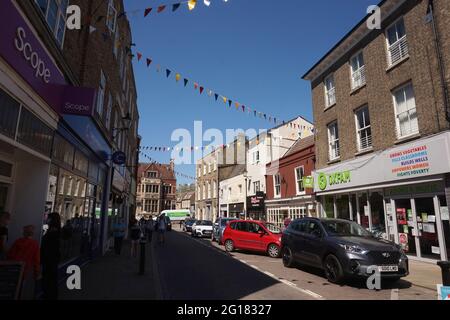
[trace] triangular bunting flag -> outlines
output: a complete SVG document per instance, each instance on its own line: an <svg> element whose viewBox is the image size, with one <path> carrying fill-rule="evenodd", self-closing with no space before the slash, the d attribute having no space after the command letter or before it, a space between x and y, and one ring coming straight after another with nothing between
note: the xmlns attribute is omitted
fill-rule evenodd
<svg viewBox="0 0 450 320"><path fill-rule="evenodd" d="M217 102L219 95L218 94L215 94L215 99Z"/></svg>
<svg viewBox="0 0 450 320"><path fill-rule="evenodd" d="M228 100L229 107L231 107L232 103L232 100Z"/></svg>
<svg viewBox="0 0 450 320"><path fill-rule="evenodd" d="M142 54L138 52L137 55L138 61L140 61L142 57Z"/></svg>
<svg viewBox="0 0 450 320"><path fill-rule="evenodd" d="M162 5L157 8L157 13L159 13L163 11L164 11L164 10L166 7L166 5Z"/></svg>
<svg viewBox="0 0 450 320"><path fill-rule="evenodd" d="M171 70L167 69L166 70L166 76L169 77L171 73Z"/></svg>
<svg viewBox="0 0 450 320"><path fill-rule="evenodd" d="M205 88L201 87L199 89L201 95L202 93L204 89Z"/></svg>
<svg viewBox="0 0 450 320"><path fill-rule="evenodd" d="M177 82L181 79L181 76L178 72L175 77L175 78Z"/></svg>
<svg viewBox="0 0 450 320"><path fill-rule="evenodd" d="M208 92L208 96L210 96L211 97L213 93L213 91L209 89L206 91Z"/></svg>
<svg viewBox="0 0 450 320"><path fill-rule="evenodd" d="M196 83L194 83L194 89L196 90L197 89L199 85Z"/></svg>
<svg viewBox="0 0 450 320"><path fill-rule="evenodd" d="M146 8L144 12L144 17L146 17L152 10L152 8Z"/></svg>
<svg viewBox="0 0 450 320"><path fill-rule="evenodd" d="M236 109L238 109L240 105L237 101L235 104Z"/></svg>
<svg viewBox="0 0 450 320"><path fill-rule="evenodd" d="M222 98L224 102L225 103L226 103L228 99L226 97L222 97Z"/></svg>
<svg viewBox="0 0 450 320"><path fill-rule="evenodd" d="M207 6L210 6L211 3L210 0L204 0L204 4Z"/></svg>
<svg viewBox="0 0 450 320"><path fill-rule="evenodd" d="M245 107L246 106L242 105L242 111L245 112Z"/></svg>
<svg viewBox="0 0 450 320"><path fill-rule="evenodd" d="M184 81L184 86L186 87L188 83L188 79L185 78Z"/></svg>
<svg viewBox="0 0 450 320"><path fill-rule="evenodd" d="M173 4L172 8L172 12L174 12L180 7L181 3L175 3L177 4Z"/></svg>
<svg viewBox="0 0 450 320"><path fill-rule="evenodd" d="M149 67L152 62L152 60L148 58L146 59L147 61L147 67Z"/></svg>
<svg viewBox="0 0 450 320"><path fill-rule="evenodd" d="M188 3L188 7L190 11L194 9L196 5L197 1L198 0L189 0Z"/></svg>

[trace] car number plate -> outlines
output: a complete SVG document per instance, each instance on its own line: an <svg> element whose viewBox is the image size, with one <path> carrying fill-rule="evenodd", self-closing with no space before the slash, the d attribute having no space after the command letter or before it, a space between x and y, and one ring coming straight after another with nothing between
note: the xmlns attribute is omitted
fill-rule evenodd
<svg viewBox="0 0 450 320"><path fill-rule="evenodd" d="M379 272L397 272L398 270L398 266L396 265L389 265L385 266L379 266L378 268Z"/></svg>

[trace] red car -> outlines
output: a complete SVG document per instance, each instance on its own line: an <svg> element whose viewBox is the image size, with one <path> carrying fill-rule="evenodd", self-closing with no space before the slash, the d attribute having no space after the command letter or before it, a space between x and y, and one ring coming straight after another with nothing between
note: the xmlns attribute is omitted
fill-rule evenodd
<svg viewBox="0 0 450 320"><path fill-rule="evenodd" d="M265 252L271 257L276 258L280 257L281 239L282 232L278 227L272 224L260 221L244 220L235 220L230 222L224 230L223 241L226 251L230 252L236 249L240 249L247 250Z"/></svg>

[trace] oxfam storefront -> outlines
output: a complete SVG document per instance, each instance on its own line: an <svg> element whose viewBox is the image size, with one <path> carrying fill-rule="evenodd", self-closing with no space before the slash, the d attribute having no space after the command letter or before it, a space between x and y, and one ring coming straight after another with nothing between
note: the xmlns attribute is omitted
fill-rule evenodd
<svg viewBox="0 0 450 320"><path fill-rule="evenodd" d="M447 260L450 254L450 229L448 203L450 187L450 133L446 132L437 135L334 165L314 172L314 187L322 216L353 220L370 230L400 244L409 255L422 259Z"/></svg>

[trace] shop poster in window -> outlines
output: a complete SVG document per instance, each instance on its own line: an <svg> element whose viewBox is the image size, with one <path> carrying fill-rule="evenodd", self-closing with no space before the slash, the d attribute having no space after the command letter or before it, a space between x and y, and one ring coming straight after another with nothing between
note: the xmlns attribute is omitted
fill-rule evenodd
<svg viewBox="0 0 450 320"><path fill-rule="evenodd" d="M399 233L399 241L402 248L405 252L407 252L409 251L408 238L408 234L404 233Z"/></svg>
<svg viewBox="0 0 450 320"><path fill-rule="evenodd" d="M397 220L399 225L405 225L407 224L406 215L406 209L404 208L397 208Z"/></svg>

